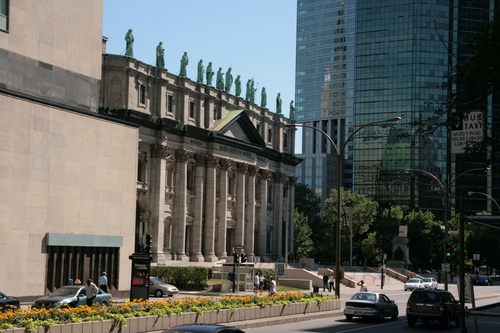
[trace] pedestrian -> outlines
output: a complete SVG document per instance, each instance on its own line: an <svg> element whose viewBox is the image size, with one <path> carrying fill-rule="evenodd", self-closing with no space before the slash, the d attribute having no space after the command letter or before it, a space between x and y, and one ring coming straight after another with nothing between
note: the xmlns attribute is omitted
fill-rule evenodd
<svg viewBox="0 0 500 333"><path fill-rule="evenodd" d="M98 291L98 290L97 286L93 283L91 279L89 279L87 280L86 289L86 300L87 306L92 306L94 300L97 295Z"/></svg>
<svg viewBox="0 0 500 333"><path fill-rule="evenodd" d="M367 287L364 283L364 280L360 280L357 284L359 287L360 285L360 292L365 292L367 291Z"/></svg>
<svg viewBox="0 0 500 333"><path fill-rule="evenodd" d="M272 276L270 278L270 290L269 294L272 295L276 294L276 282Z"/></svg>
<svg viewBox="0 0 500 333"><path fill-rule="evenodd" d="M254 278L254 293L257 293L259 289L259 275L257 271Z"/></svg>
<svg viewBox="0 0 500 333"><path fill-rule="evenodd" d="M261 271L259 274L259 295L262 295L263 294L264 286L265 277L263 275Z"/></svg>
<svg viewBox="0 0 500 333"><path fill-rule="evenodd" d="M323 287L324 287L323 291L324 293L327 289L328 291L328 283L329 279L327 274L325 273L323 276Z"/></svg>
<svg viewBox="0 0 500 333"><path fill-rule="evenodd" d="M335 279L333 275L334 274L330 274L329 281L329 291L331 292L332 290L335 291Z"/></svg>
<svg viewBox="0 0 500 333"><path fill-rule="evenodd" d="M101 276L98 281L99 287L102 291L107 293L108 291L108 280L106 274L106 272L103 272Z"/></svg>

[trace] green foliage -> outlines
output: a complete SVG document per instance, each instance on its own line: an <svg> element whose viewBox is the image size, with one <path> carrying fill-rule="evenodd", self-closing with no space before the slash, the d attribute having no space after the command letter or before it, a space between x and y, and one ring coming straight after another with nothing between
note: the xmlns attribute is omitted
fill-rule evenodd
<svg viewBox="0 0 500 333"><path fill-rule="evenodd" d="M294 233L294 246L295 258L308 258L312 253L314 249L313 242L311 238L312 234L312 230L308 223L308 217L301 213L295 208L294 217L295 222Z"/></svg>
<svg viewBox="0 0 500 333"><path fill-rule="evenodd" d="M151 266L151 275L157 277L167 283L175 285L178 289L185 290L202 290L208 287L208 280L213 277L213 268L209 267L189 266L182 267L176 266Z"/></svg>
<svg viewBox="0 0 500 333"><path fill-rule="evenodd" d="M423 269L430 269L429 265L433 254L436 254L436 259L440 261L443 257L444 238L440 223L434 221L434 215L429 211L411 211L403 218L408 228L408 237L410 241L409 246L410 259L415 270L419 268ZM435 264L435 268L437 268L437 264Z"/></svg>
<svg viewBox="0 0 500 333"><path fill-rule="evenodd" d="M350 235L351 230L349 220L349 210L352 210L352 232L353 236L352 240L353 244L358 244L365 238L367 233L375 219L378 203L369 200L363 195L352 193L341 188L341 249L349 249L351 240ZM334 228L337 218L337 190L332 188L330 196L326 202L322 220L321 221L322 228L321 233L323 240L320 247L323 254L322 262L333 262L334 254L334 241L335 237ZM348 262L349 258L349 251L341 251L342 263ZM358 256L356 259L361 260Z"/></svg>

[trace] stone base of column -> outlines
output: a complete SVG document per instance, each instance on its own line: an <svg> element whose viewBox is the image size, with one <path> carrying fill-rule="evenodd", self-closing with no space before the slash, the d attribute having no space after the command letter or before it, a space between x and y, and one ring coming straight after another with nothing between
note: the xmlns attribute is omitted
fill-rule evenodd
<svg viewBox="0 0 500 333"><path fill-rule="evenodd" d="M198 255L193 256L190 258L190 262L204 262L204 257L200 254Z"/></svg>
<svg viewBox="0 0 500 333"><path fill-rule="evenodd" d="M188 262L190 261L189 258L190 260L189 256L188 256L184 254L180 254L179 256L178 254L176 259L177 261Z"/></svg>
<svg viewBox="0 0 500 333"><path fill-rule="evenodd" d="M217 262L218 260L218 258L214 255L209 255L205 257L205 262Z"/></svg>

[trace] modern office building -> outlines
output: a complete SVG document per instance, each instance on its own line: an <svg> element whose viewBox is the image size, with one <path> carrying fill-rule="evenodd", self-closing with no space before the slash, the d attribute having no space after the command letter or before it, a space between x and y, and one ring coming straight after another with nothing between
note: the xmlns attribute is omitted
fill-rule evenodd
<svg viewBox="0 0 500 333"><path fill-rule="evenodd" d="M441 217L443 192L436 180L422 172L407 174L404 170L408 168L423 170L436 176L446 187L451 183L452 199L475 190L491 192L496 186L491 178L465 173L455 180L456 176L470 169L484 167L483 160L472 163L459 163L461 157L450 152L449 131L443 129L430 135L417 134L414 123L432 116L437 105L447 100L449 91L440 87L452 66L471 53L466 44L466 39L492 18L495 9L499 8L499 1L489 0L458 1L392 0L371 1L367 0L330 1L326 0L299 0L297 8L296 115L297 122L322 129L341 147L349 135L359 127L372 122L399 116L403 119L397 124L388 123L365 127L347 143L343 167L343 186L378 202L381 207L397 204L409 208L431 209L437 216ZM322 134L313 130L304 129L301 157L305 160L297 170L298 181L309 185L324 198L331 188L335 188L335 170L330 166L337 158ZM486 198L476 198L475 204L468 207L475 210L486 210ZM492 105L487 111L490 117L494 109Z"/></svg>

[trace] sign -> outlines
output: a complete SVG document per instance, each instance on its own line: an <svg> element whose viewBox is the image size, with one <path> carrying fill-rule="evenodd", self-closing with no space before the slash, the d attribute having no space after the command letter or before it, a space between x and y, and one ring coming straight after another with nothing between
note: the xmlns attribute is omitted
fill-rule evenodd
<svg viewBox="0 0 500 333"><path fill-rule="evenodd" d="M407 237L407 225L400 225L399 227L399 231L398 236L401 237Z"/></svg>
<svg viewBox="0 0 500 333"><path fill-rule="evenodd" d="M465 275L464 278L464 302L469 303L474 303L474 295L473 286L471 282L470 275ZM457 277L457 282L458 292L460 295L461 282L459 278L460 277Z"/></svg>
<svg viewBox="0 0 500 333"><path fill-rule="evenodd" d="M461 123L455 124L452 125L451 136L451 154L460 154L464 153L465 148L468 141L472 141L477 142L482 141L484 136L484 126L483 128L484 117L483 112L479 111L473 111L466 115Z"/></svg>
<svg viewBox="0 0 500 333"><path fill-rule="evenodd" d="M450 264L448 263L442 263L441 266L441 270L444 272L450 272Z"/></svg>
<svg viewBox="0 0 500 333"><path fill-rule="evenodd" d="M459 231L455 231L451 230L447 232L449 233L447 234L451 234L449 235L454 234L459 234Z"/></svg>

